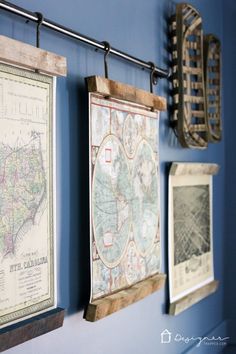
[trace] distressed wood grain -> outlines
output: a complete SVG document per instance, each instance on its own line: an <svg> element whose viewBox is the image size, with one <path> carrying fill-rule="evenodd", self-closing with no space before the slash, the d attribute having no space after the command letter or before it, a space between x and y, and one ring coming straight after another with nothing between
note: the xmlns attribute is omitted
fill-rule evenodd
<svg viewBox="0 0 236 354"><path fill-rule="evenodd" d="M156 274L126 289L120 291L113 294L94 301L89 304L85 313L85 320L93 322L99 320L109 315L126 307L131 304L136 302L142 299L156 291L160 289L164 286L166 278L166 274Z"/></svg>
<svg viewBox="0 0 236 354"><path fill-rule="evenodd" d="M114 98L132 102L148 107L154 110L162 111L166 110L166 99L163 97L157 96L144 90L142 90L132 86L115 81L110 80L103 77L94 76L86 78L89 92L98 93L106 97L112 97Z"/></svg>
<svg viewBox="0 0 236 354"><path fill-rule="evenodd" d="M170 175L215 175L217 174L219 170L219 166L218 164L210 163L179 163L175 162L171 164Z"/></svg>
<svg viewBox="0 0 236 354"><path fill-rule="evenodd" d="M66 58L64 57L42 49L37 48L28 44L0 35L0 61L9 64L13 64L27 69L34 70L54 76L66 76L67 70Z"/></svg>
<svg viewBox="0 0 236 354"><path fill-rule="evenodd" d="M177 315L208 296L212 294L217 290L219 285L219 281L215 280L208 284L187 295L181 299L175 302L170 304L169 310L169 314L172 315Z"/></svg>
<svg viewBox="0 0 236 354"><path fill-rule="evenodd" d="M64 309L56 308L56 309L49 311L45 313L23 321L13 325L3 328L0 332L0 353L8 349L23 343L34 338L49 332L63 326L64 316Z"/></svg>

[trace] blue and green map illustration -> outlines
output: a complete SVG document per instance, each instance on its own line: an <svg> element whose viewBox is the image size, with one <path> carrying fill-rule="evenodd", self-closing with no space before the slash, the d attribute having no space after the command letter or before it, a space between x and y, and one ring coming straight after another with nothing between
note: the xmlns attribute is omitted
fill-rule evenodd
<svg viewBox="0 0 236 354"><path fill-rule="evenodd" d="M158 272L160 268L160 237L159 180L158 131L158 113L154 113L134 104L126 104L122 102L104 99L95 95L91 95L90 137L91 151L91 229L92 235L91 239L92 247L92 297L95 299L123 288L146 278Z"/></svg>

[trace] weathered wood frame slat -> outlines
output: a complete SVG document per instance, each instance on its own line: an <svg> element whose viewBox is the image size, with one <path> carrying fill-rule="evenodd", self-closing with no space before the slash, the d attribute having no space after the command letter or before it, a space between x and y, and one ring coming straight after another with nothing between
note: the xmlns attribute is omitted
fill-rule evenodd
<svg viewBox="0 0 236 354"><path fill-rule="evenodd" d="M54 330L59 328L63 326L64 316L64 309L58 308L55 309L29 319L10 326L6 327L0 331L0 352L2 352L27 341Z"/></svg>
<svg viewBox="0 0 236 354"><path fill-rule="evenodd" d="M122 100L127 101L133 102L138 104L143 105L153 110L162 111L166 110L166 98L155 95L144 90L139 89L130 85L125 84L98 76L92 76L87 78L86 79L89 92L98 93L106 97L111 97Z"/></svg>
<svg viewBox="0 0 236 354"><path fill-rule="evenodd" d="M65 57L47 51L33 46L4 36L0 35L0 61L7 64L12 64L26 69L33 70L38 70L39 72L47 74L53 76L67 76L67 62Z"/></svg>
<svg viewBox="0 0 236 354"><path fill-rule="evenodd" d="M159 290L164 286L166 278L166 274L157 274L155 275L135 284L130 287L115 293L89 303L84 316L87 321L93 322L101 319L130 305L146 297L154 292Z"/></svg>
<svg viewBox="0 0 236 354"><path fill-rule="evenodd" d="M181 162L183 163L173 162L171 166L170 171L170 175L174 176L185 175L215 175L218 173L219 169L219 165L214 163L187 163Z"/></svg>
<svg viewBox="0 0 236 354"><path fill-rule="evenodd" d="M207 297L217 291L217 290L219 286L219 281L215 280L208 284L185 296L179 300L175 302L170 304L169 309L169 315L177 315Z"/></svg>

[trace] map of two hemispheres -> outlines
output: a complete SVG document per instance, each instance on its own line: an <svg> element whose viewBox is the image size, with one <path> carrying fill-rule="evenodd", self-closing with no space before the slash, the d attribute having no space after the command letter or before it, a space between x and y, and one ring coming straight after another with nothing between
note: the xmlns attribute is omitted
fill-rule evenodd
<svg viewBox="0 0 236 354"><path fill-rule="evenodd" d="M158 272L160 267L159 198L159 180L158 123L159 115L143 107L134 104L111 99L105 99L98 95L90 94L90 160L91 190L90 196L91 200L91 213L92 277L92 298L94 299L124 288Z"/></svg>
<svg viewBox="0 0 236 354"><path fill-rule="evenodd" d="M1 64L0 69L0 326L42 310L48 306L53 305L53 269L51 256L53 243L52 226L51 193L51 133L51 121L52 117L50 105L51 104L52 78Z"/></svg>

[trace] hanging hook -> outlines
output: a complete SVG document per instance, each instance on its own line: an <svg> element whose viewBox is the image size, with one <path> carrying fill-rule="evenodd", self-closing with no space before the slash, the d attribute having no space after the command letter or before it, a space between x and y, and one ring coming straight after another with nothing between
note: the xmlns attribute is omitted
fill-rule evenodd
<svg viewBox="0 0 236 354"><path fill-rule="evenodd" d="M108 79L108 71L107 56L109 55L111 48L110 44L108 43L110 42L105 41L101 42L104 44L105 53L104 58L104 66L105 74L105 78Z"/></svg>
<svg viewBox="0 0 236 354"><path fill-rule="evenodd" d="M153 85L157 85L158 80L156 75L155 73L156 67L154 63L152 62L147 63L149 64L151 68L150 77L150 92L153 93Z"/></svg>
<svg viewBox="0 0 236 354"><path fill-rule="evenodd" d="M38 48L40 48L40 28L44 20L44 18L43 14L39 12L35 12L35 16L36 15L38 19L37 28L36 44L37 49Z"/></svg>

